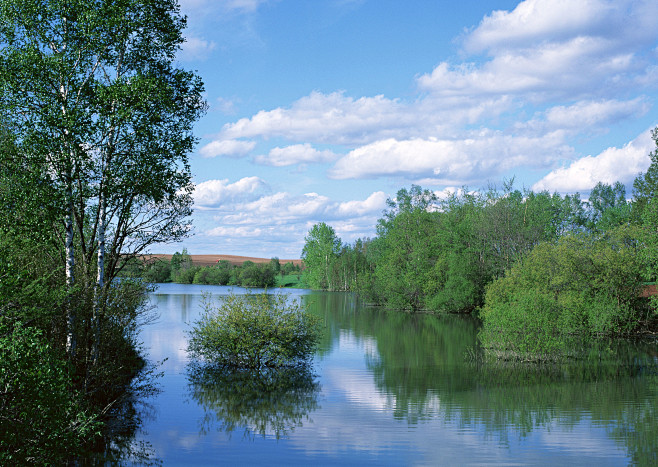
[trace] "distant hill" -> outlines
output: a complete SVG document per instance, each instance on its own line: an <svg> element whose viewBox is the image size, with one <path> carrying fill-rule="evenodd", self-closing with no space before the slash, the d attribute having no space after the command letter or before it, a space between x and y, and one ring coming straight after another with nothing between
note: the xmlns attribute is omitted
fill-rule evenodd
<svg viewBox="0 0 658 467"><path fill-rule="evenodd" d="M223 260L229 261L232 265L241 265L246 261L250 261L254 263L269 263L272 258L263 258L229 255L190 255L192 261L195 266L210 266L216 264L218 261ZM171 254L151 254L142 256L147 261L158 259L170 261L172 256ZM281 265L291 262L296 265L302 266L302 259L279 259Z"/></svg>

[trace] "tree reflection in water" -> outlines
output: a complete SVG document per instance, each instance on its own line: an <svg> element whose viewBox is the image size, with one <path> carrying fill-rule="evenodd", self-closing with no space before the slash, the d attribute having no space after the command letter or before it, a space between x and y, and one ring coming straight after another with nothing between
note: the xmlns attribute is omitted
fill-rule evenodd
<svg viewBox="0 0 658 467"><path fill-rule="evenodd" d="M603 429L610 440L626 451L630 462L636 465L658 465L658 354L656 341L625 340L574 342L577 358L548 364L510 362L480 358L477 337L479 323L471 317L450 315L413 314L359 306L353 296L346 294L316 294L308 296L311 311L323 317L328 330L320 349L328 354L338 343L341 333L351 333L356 339L373 343L366 354L366 366L372 375L376 390L392 403L392 416L413 426L432 419L483 433L485 438L494 438L503 446L512 444L514 438L527 438L534 434L563 430L570 431Z"/></svg>
<svg viewBox="0 0 658 467"><path fill-rule="evenodd" d="M210 366L190 365L188 373L188 390L192 399L204 408L205 414L201 422L201 433L206 434L214 427L229 434L243 428L245 437L252 438L256 435L271 436L277 439L287 436L309 419L310 414L319 408L318 397L321 387L314 373L306 366L258 371L248 370L239 370Z"/></svg>

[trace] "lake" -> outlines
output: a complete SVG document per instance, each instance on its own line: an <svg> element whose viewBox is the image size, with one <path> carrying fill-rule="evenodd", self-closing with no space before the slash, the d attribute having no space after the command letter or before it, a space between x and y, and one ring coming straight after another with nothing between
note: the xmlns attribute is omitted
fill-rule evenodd
<svg viewBox="0 0 658 467"><path fill-rule="evenodd" d="M471 317L410 314L363 306L353 294L287 290L294 297L300 296L325 323L325 332L310 371L284 371L255 378L247 374L199 374L190 366L186 354L186 329L200 316L202 291L218 296L228 293L229 287L163 284L149 297L160 316L155 323L144 327L141 336L150 361L161 361L160 391L137 406L143 421L130 445L151 455L154 462L169 465L496 465L654 465L658 463L658 402L657 349L655 343L604 343L596 350L598 358L556 366L484 364L473 358L477 344L478 322ZM142 465L134 459L125 463Z"/></svg>

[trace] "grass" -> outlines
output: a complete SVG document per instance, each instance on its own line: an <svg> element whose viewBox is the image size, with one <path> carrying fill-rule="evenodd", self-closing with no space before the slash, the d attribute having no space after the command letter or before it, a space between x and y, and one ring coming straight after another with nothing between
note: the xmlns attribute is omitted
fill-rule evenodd
<svg viewBox="0 0 658 467"><path fill-rule="evenodd" d="M296 274L283 275L285 276L277 275L276 278L276 287L289 288L308 288L307 284L305 283L303 275L295 273Z"/></svg>

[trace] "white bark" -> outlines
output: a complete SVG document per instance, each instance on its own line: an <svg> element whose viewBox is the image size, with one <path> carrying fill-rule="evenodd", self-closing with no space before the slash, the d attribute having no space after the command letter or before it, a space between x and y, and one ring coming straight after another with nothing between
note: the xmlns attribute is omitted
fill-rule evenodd
<svg viewBox="0 0 658 467"><path fill-rule="evenodd" d="M66 266L65 270L66 274L66 284L69 290L73 287L75 280L74 270L75 260L73 238L74 234L73 217L73 208L72 191L69 183L66 190L66 195L68 199L67 213L65 219L65 244ZM67 313L67 339L66 346L67 352L71 357L75 357L77 346L77 341L75 332L76 322L76 314L73 306L69 302Z"/></svg>
<svg viewBox="0 0 658 467"><path fill-rule="evenodd" d="M102 191L99 194L99 215L98 238L97 273L93 317L93 346L92 351L94 364L98 360L101 334L101 311L103 306L104 296L103 298L105 270L105 234L106 226L105 197Z"/></svg>

